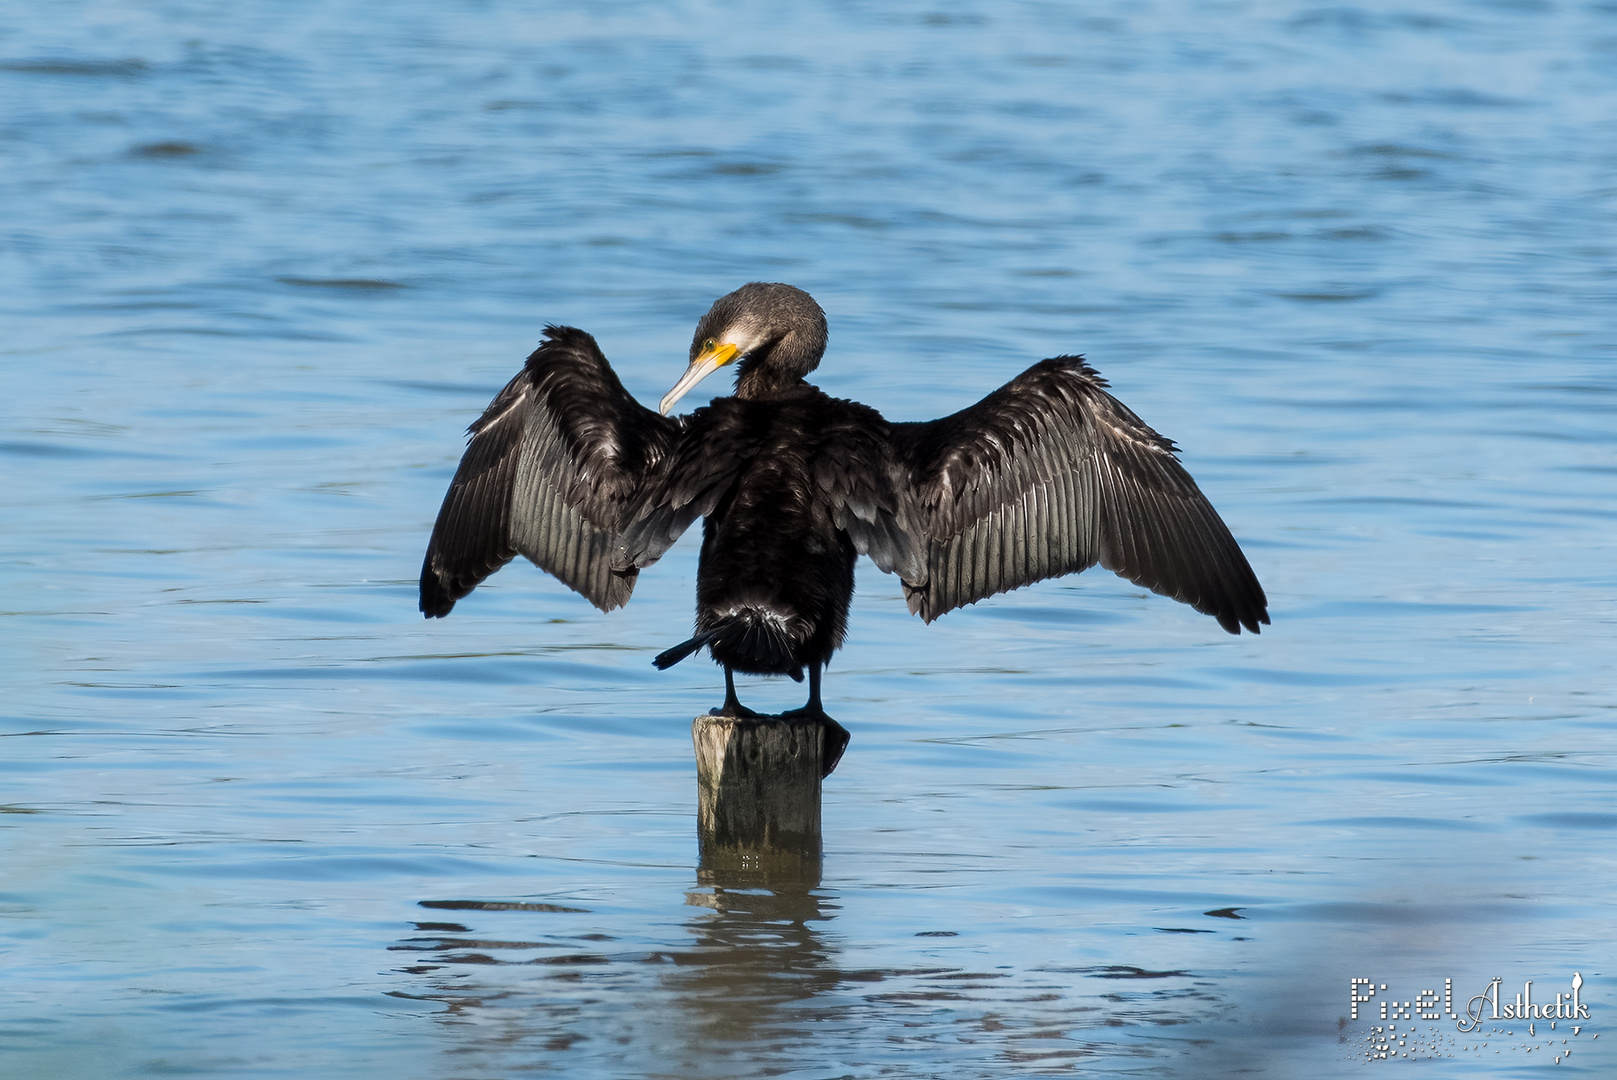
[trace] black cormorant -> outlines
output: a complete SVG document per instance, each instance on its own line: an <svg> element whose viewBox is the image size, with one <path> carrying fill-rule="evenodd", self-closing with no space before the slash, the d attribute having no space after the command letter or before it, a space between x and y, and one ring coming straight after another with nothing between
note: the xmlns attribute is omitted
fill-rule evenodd
<svg viewBox="0 0 1617 1080"><path fill-rule="evenodd" d="M929 422L891 423L870 407L830 397L804 379L819 364L828 339L824 312L808 294L790 285L754 282L718 300L697 325L687 370L653 412L628 395L591 335L571 327L547 326L544 341L469 430L470 442L438 515L422 570L419 607L428 618L446 616L458 600L519 552L606 611L627 602L640 569L655 562L698 517L704 518L694 636L654 659L664 669L705 646L726 673L725 715L754 715L737 701L733 673L809 675L809 698L801 713L824 718L819 674L844 639L858 553L900 577L910 610L927 621L993 594L1099 565L1212 616L1231 634L1269 622L1264 592L1228 529L1176 457L1175 448L1105 390L1107 384L1078 356L1042 360L968 409ZM711 372L733 363L736 391L682 417L667 416L679 398Z"/></svg>

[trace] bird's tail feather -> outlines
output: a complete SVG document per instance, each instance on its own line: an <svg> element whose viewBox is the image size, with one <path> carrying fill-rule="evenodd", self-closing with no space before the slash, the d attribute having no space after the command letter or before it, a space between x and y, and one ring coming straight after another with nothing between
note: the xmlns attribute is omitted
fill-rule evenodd
<svg viewBox="0 0 1617 1080"><path fill-rule="evenodd" d="M703 633L685 641L657 655L653 660L654 666L660 670L664 670L676 664L709 643L713 633Z"/></svg>

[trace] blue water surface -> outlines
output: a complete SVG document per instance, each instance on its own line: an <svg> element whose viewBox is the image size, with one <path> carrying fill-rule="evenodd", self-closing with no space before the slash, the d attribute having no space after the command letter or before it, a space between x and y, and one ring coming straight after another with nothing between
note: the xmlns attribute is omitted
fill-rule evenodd
<svg viewBox="0 0 1617 1080"><path fill-rule="evenodd" d="M940 4L119 3L87 0L0 12L0 737L0 1075L31 1078L224 1077L1355 1077L1392 1069L1435 1078L1617 1073L1617 734L1617 6L1607 2ZM1135 411L1175 441L1268 588L1274 625L1252 638L1096 570L987 601L926 627L907 613L897 582L862 564L848 644L827 675L826 706L854 735L824 794L825 859L818 881L750 886L698 873L690 719L723 696L717 667L649 663L689 630L697 546L689 535L607 616L528 565L513 565L430 625L414 609L419 558L469 424L553 321L593 331L633 394L653 403L682 371L692 326L715 297L751 279L791 281L816 295L832 325L820 385L906 420L951 413L1044 356L1082 351ZM1449 984L1458 1010L1493 980L1548 1002L1579 972L1590 1018L1576 1025L1380 1021L1377 1006ZM800 704L797 685L749 680L743 699L765 709ZM1352 1018L1351 979L1389 986Z"/></svg>

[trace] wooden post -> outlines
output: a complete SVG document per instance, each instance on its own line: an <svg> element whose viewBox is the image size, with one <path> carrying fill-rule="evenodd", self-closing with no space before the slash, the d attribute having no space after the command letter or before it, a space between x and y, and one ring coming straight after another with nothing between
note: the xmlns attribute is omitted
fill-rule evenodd
<svg viewBox="0 0 1617 1080"><path fill-rule="evenodd" d="M848 739L847 731L828 718L767 716L747 718L706 715L696 717L692 725L699 787L698 826L702 868L707 871L744 872L764 883L775 877L796 878L812 871L816 876L821 853L821 779L834 768Z"/></svg>

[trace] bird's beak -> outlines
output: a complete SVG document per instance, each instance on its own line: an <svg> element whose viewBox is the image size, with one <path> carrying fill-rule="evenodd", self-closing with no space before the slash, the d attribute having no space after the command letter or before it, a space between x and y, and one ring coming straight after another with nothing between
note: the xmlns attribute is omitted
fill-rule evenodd
<svg viewBox="0 0 1617 1080"><path fill-rule="evenodd" d="M678 400L712 372L734 360L738 352L737 345L723 342L706 349L695 358L678 381L661 400L658 411L666 417Z"/></svg>

